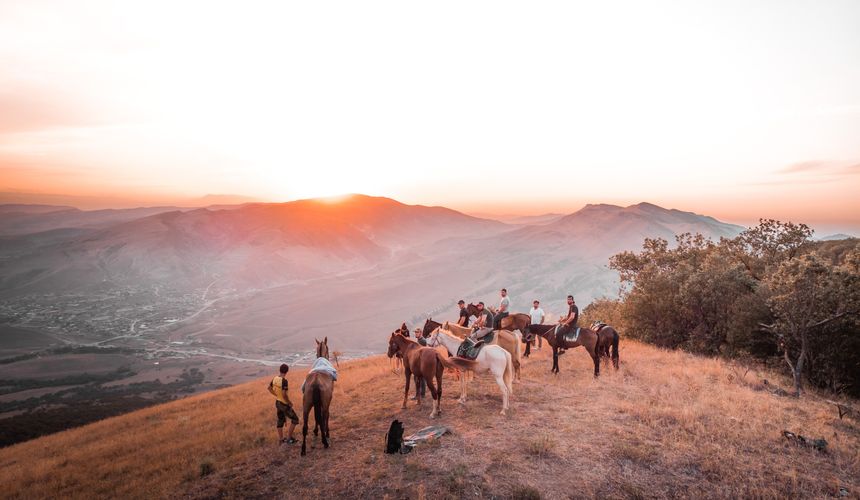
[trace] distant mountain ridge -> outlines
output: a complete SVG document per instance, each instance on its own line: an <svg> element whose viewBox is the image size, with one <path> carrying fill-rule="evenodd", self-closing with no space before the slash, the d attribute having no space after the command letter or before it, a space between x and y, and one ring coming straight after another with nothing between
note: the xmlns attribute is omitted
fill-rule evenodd
<svg viewBox="0 0 860 500"><path fill-rule="evenodd" d="M606 266L611 254L641 248L644 237L661 237L673 242L675 234L694 231L714 239L734 236L744 228L701 215L642 203L630 206L588 205L574 213L533 224L509 224L471 216L446 208L404 204L388 198L353 195L339 200L315 199L281 203L250 203L222 209L138 209L146 216L134 217L134 211L119 211L124 221L95 225L76 211L43 212L42 228L60 215L82 227L64 227L30 234L0 236L0 298L37 297L20 301L22 308L32 300L45 300L47 308L63 294L111 293L113 302L99 306L112 332L112 310L122 307L126 329L137 335L132 319L141 306L153 311L166 308L161 320L146 319L149 339L184 343L204 341L224 354L290 350L306 345L310 336L329 336L345 349L376 350L384 340L379 332L402 322L419 323L429 315L453 319L457 298L496 304L500 287L509 288L515 310L527 310L532 299L540 298L547 313L558 314L568 293L574 293L581 308L597 297L614 296L618 290L617 274ZM119 293L129 293L138 306L129 306Z"/></svg>

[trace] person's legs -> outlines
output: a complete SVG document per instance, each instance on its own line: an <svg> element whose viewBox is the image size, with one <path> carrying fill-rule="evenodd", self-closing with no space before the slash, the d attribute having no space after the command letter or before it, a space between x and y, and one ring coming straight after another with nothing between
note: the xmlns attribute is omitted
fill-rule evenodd
<svg viewBox="0 0 860 500"><path fill-rule="evenodd" d="M299 419L292 406L287 406L287 410L286 415L290 419L290 423L287 434L288 434L287 441L290 444L297 442L297 441L294 437L294 431L296 427L299 422Z"/></svg>
<svg viewBox="0 0 860 500"><path fill-rule="evenodd" d="M569 326L565 325L558 325L556 328L556 344L558 347L558 354L562 354L565 352L564 345L564 337L568 330L569 330Z"/></svg>
<svg viewBox="0 0 860 500"><path fill-rule="evenodd" d="M280 444L283 440L283 427L285 423L286 418L281 408L276 401L275 407L276 405L277 421L277 427L278 441Z"/></svg>

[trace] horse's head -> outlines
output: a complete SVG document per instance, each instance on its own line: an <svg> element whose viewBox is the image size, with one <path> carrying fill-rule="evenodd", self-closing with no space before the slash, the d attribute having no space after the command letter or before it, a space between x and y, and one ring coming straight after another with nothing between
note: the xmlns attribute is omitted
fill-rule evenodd
<svg viewBox="0 0 860 500"><path fill-rule="evenodd" d="M470 316L478 316L479 312L477 305L474 304L470 302L467 306L466 308L467 312Z"/></svg>
<svg viewBox="0 0 860 500"><path fill-rule="evenodd" d="M436 347L440 345L439 339L438 337L441 327L437 327L431 332L427 341L427 347Z"/></svg>
<svg viewBox="0 0 860 500"><path fill-rule="evenodd" d="M428 317L425 322L422 329L422 332L428 332L433 329L433 325L438 324L431 319L433 318Z"/></svg>
<svg viewBox="0 0 860 500"><path fill-rule="evenodd" d="M329 359L329 351L327 343L327 335L322 342L316 339L315 340L317 344L316 354L317 358L323 357L324 358Z"/></svg>
<svg viewBox="0 0 860 500"><path fill-rule="evenodd" d="M397 336L402 337L399 329L392 332L389 340L389 344L387 354L388 357L391 358L400 351L400 347L397 341Z"/></svg>

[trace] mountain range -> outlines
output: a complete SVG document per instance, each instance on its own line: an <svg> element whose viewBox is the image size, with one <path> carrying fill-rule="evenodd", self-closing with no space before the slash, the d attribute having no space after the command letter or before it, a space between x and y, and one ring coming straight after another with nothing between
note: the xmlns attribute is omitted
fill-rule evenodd
<svg viewBox="0 0 860 500"><path fill-rule="evenodd" d="M663 237L672 242L676 234L695 231L713 239L737 235L743 228L704 216L643 203L631 206L591 205L568 215L540 218L534 223L509 223L471 216L442 207L408 205L386 198L353 195L341 200L303 200L285 203L252 203L219 208L183 209L172 207L85 211L68 207L0 206L0 298L40 303L71 295L102 294L120 299L106 299L104 315L111 319L115 308L127 309L127 316L88 328L109 337L116 324L133 321L135 307L178 309L148 325L150 336L178 343L193 341L230 352L247 353L305 348L311 335L330 336L344 349L379 349L387 333L404 320L413 325L430 315L454 317L456 299L496 303L500 286L509 288L515 310L527 310L533 298L540 298L547 312L561 312L566 294L574 293L581 308L595 298L617 294L617 275L606 267L611 254L640 248L644 237ZM62 324L53 326L66 341L76 332L64 332ZM130 302L123 308L121 296Z"/></svg>

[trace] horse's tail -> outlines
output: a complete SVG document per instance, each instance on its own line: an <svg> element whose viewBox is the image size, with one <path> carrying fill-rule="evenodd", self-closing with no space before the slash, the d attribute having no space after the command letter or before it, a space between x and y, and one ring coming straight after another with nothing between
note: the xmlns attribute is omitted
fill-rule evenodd
<svg viewBox="0 0 860 500"><path fill-rule="evenodd" d="M619 335L617 331L614 331L612 342L611 358L614 366L617 369L619 365Z"/></svg>
<svg viewBox="0 0 860 500"><path fill-rule="evenodd" d="M321 392L320 387L318 383L314 383L312 390L312 403L314 410L314 415L315 421L317 426L322 426L322 409Z"/></svg>
<svg viewBox="0 0 860 500"><path fill-rule="evenodd" d="M516 346L515 351L516 358L518 363L521 363L522 359L523 359L522 354L522 334L519 332L513 332L514 337Z"/></svg>
<svg viewBox="0 0 860 500"><path fill-rule="evenodd" d="M503 351L505 355L506 359L506 364L504 373L503 378L509 397L513 395L512 386L513 376L514 372L512 358L507 351Z"/></svg>
<svg viewBox="0 0 860 500"><path fill-rule="evenodd" d="M452 356L446 359L440 356L439 358L444 366L451 368L462 370L469 370L473 371L477 369L479 365L477 361L460 358L461 357Z"/></svg>

